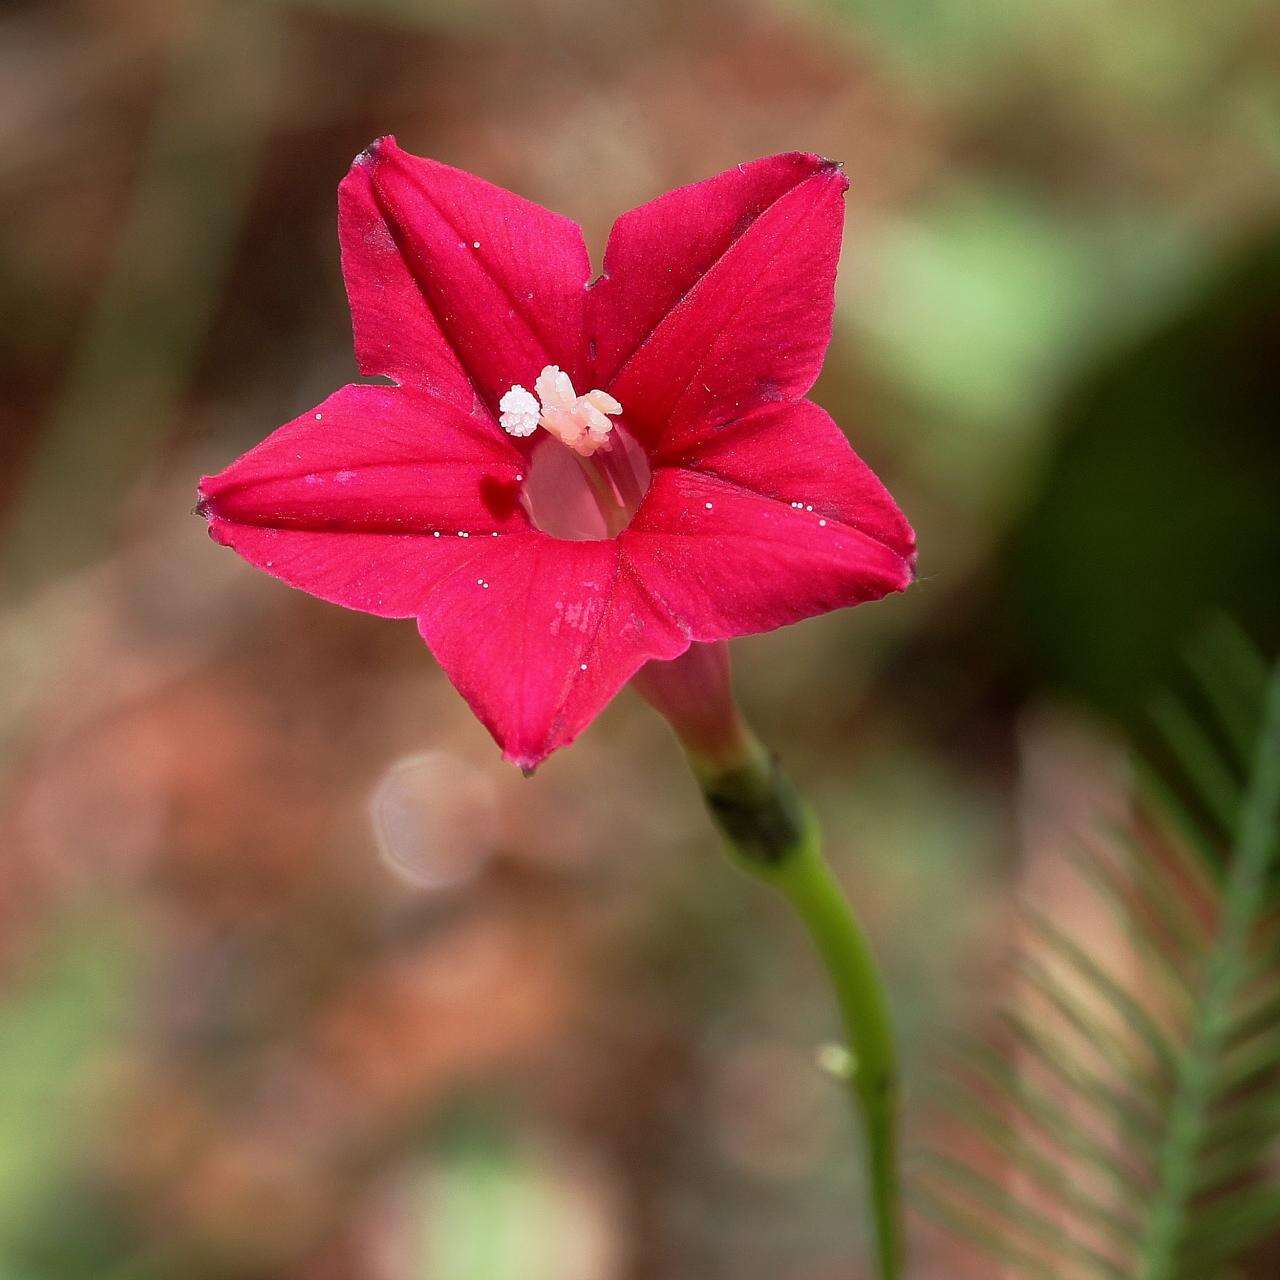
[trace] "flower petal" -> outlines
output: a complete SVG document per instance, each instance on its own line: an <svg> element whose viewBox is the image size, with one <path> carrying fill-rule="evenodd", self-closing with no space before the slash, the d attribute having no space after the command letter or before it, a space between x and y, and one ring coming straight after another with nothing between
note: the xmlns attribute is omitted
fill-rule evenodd
<svg viewBox="0 0 1280 1280"><path fill-rule="evenodd" d="M816 378L830 337L836 265L839 253L846 179L836 164L814 155L796 153L766 158L672 192L619 218L609 238L603 277L590 289L591 330L597 348L593 384L607 389L624 405L630 425L649 443L679 436L689 424L735 418L759 404L802 397Z"/></svg>
<svg viewBox="0 0 1280 1280"><path fill-rule="evenodd" d="M667 612L697 640L715 640L767 630L905 588L912 581L915 552L912 530L884 488L852 449L826 413L811 402L760 408L710 441L682 455L658 454L651 488L630 527L619 538L626 557Z"/></svg>
<svg viewBox="0 0 1280 1280"><path fill-rule="evenodd" d="M727 426L708 432L684 449L667 449L654 456L652 465L682 468L716 476L746 491L822 519L835 520L868 534L909 562L915 561L915 534L899 507L871 468L856 454L843 432L823 407L804 399L793 404L762 407Z"/></svg>
<svg viewBox="0 0 1280 1280"><path fill-rule="evenodd" d="M670 621L628 570L615 541L565 541L539 534L517 540L484 541L431 591L419 621L421 633L445 671L502 748L505 757L529 770L554 750L571 742L648 659L676 657L688 647L688 636Z"/></svg>
<svg viewBox="0 0 1280 1280"><path fill-rule="evenodd" d="M492 413L501 395L516 382L530 387L545 364L560 364L576 381L584 370L586 284L591 270L580 228L571 221L467 173L403 151L387 136L359 156L339 189L339 233L359 366L366 375L384 375L468 408L475 392Z"/></svg>
<svg viewBox="0 0 1280 1280"><path fill-rule="evenodd" d="M201 480L201 511L208 517L211 536L281 580L332 602L384 616L404 617L416 614L432 584L467 552L471 539L514 539L532 533L518 499L517 477L524 462L505 436L493 431L486 417L467 416L449 404L408 389L353 384L336 392L318 407L282 427L219 474Z"/></svg>

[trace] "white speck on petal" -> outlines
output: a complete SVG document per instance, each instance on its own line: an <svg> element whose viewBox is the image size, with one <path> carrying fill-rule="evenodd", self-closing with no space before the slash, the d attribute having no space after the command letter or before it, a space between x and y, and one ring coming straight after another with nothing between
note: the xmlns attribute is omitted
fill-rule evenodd
<svg viewBox="0 0 1280 1280"><path fill-rule="evenodd" d="M713 504L711 501L707 501L704 505L706 510L713 510Z"/></svg>
<svg viewBox="0 0 1280 1280"><path fill-rule="evenodd" d="M318 412L314 414L316 422L322 420L322 413Z"/></svg>
<svg viewBox="0 0 1280 1280"><path fill-rule="evenodd" d="M820 527L826 527L827 523L826 519L820 519L818 523Z"/></svg>
<svg viewBox="0 0 1280 1280"><path fill-rule="evenodd" d="M434 531L432 536L436 538L439 538L442 534L438 531Z"/></svg>
<svg viewBox="0 0 1280 1280"><path fill-rule="evenodd" d="M472 242L472 249L478 250L481 246L479 241L477 240Z"/></svg>
<svg viewBox="0 0 1280 1280"><path fill-rule="evenodd" d="M585 671L588 669L588 664L584 662L580 664L580 670Z"/></svg>
<svg viewBox="0 0 1280 1280"><path fill-rule="evenodd" d="M457 536L461 538L469 538L469 532L459 530Z"/></svg>

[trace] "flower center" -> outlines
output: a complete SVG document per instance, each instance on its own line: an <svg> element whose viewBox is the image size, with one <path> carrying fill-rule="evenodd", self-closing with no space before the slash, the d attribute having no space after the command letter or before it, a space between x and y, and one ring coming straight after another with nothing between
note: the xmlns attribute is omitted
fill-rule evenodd
<svg viewBox="0 0 1280 1280"><path fill-rule="evenodd" d="M603 390L592 390L580 397L576 394L570 377L557 366L547 365L535 381L536 396L519 384L513 385L500 400L500 422L504 430L516 437L528 437L540 426L580 456L589 457L608 442L613 425L608 415L620 414L623 406Z"/></svg>
<svg viewBox="0 0 1280 1280"><path fill-rule="evenodd" d="M644 452L627 431L610 420L622 412L621 403L602 389L577 396L570 377L557 366L547 365L533 384L536 395L517 383L499 401L501 427L509 434L522 438L532 436L540 425L546 433L534 446L520 498L536 527L554 536L572 540L593 540L615 536L629 523L649 486L650 468Z"/></svg>

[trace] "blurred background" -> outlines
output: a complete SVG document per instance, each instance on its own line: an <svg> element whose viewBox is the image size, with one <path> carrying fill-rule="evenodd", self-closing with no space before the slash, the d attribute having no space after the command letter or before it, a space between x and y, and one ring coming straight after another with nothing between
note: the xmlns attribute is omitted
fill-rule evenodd
<svg viewBox="0 0 1280 1280"><path fill-rule="evenodd" d="M1271 652L1280 636L1280 9L1260 0L338 0L10 0L0 12L0 1269L3 1280L729 1280L856 1280L864 1241L853 1120L814 1052L836 1032L829 994L792 920L723 861L668 731L630 692L530 781L511 771L406 624L381 623L290 592L211 543L193 510L195 482L356 374L336 250L335 189L354 155L380 133L578 218L597 262L614 215L677 185L772 151L806 148L843 160L851 180L835 339L817 392L919 529L922 579L906 596L735 645L742 702L820 808L835 861L882 953L905 1050L912 1135L927 1127L925 1080L942 1038L982 1021L997 993L1016 894L1054 892L1059 834L1117 801L1120 750L1202 614L1225 609ZM914 1275L993 1274L920 1220ZM1091 921L1056 891L1056 918L1086 931Z"/></svg>

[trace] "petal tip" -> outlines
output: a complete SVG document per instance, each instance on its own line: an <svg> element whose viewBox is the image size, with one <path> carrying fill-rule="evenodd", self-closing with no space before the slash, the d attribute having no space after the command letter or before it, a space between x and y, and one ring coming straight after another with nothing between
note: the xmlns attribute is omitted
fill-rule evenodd
<svg viewBox="0 0 1280 1280"><path fill-rule="evenodd" d="M207 475L200 478L196 491L196 502L191 513L207 520L211 520L213 515L212 506L213 495L210 491L210 486L216 482L216 476Z"/></svg>
<svg viewBox="0 0 1280 1280"><path fill-rule="evenodd" d="M820 156L815 157L818 163L817 176L835 180L839 187L842 194L850 188L850 180L845 170L844 162Z"/></svg>
<svg viewBox="0 0 1280 1280"><path fill-rule="evenodd" d="M502 749L502 759L506 762L515 766L525 779L533 777L537 770L547 757L547 753L533 755Z"/></svg>
<svg viewBox="0 0 1280 1280"><path fill-rule="evenodd" d="M339 198L351 188L352 184L366 184L373 181L375 174L397 156L403 154L393 134L386 134L376 138L354 157L347 173L339 184Z"/></svg>
<svg viewBox="0 0 1280 1280"><path fill-rule="evenodd" d="M355 157L352 162L351 169L356 170L376 165L381 158L382 153L386 148L398 149L394 134L385 134L375 139L359 153Z"/></svg>
<svg viewBox="0 0 1280 1280"><path fill-rule="evenodd" d="M810 171L809 176L844 176L845 166L844 162L815 152L794 151L777 158L788 160L802 166Z"/></svg>
<svg viewBox="0 0 1280 1280"><path fill-rule="evenodd" d="M756 163L765 164L771 158L774 163L781 162L791 167L797 184L816 183L821 179L834 180L842 192L848 189L850 185L843 161L828 157L820 153L794 150Z"/></svg>
<svg viewBox="0 0 1280 1280"><path fill-rule="evenodd" d="M897 592L904 592L919 580L918 559L918 549L913 536L909 545L901 555L903 567L902 582L893 589Z"/></svg>

